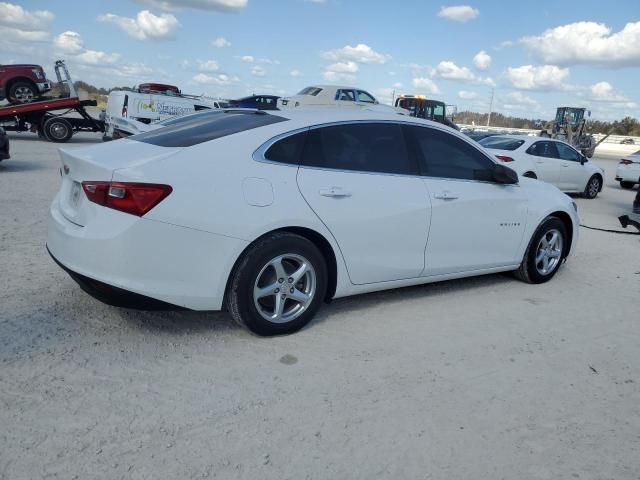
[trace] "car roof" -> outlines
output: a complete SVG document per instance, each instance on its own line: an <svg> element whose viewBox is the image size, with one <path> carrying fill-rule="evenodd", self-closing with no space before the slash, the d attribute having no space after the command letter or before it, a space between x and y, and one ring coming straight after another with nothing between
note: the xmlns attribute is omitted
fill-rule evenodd
<svg viewBox="0 0 640 480"><path fill-rule="evenodd" d="M336 122L357 121L395 121L435 126L441 128L443 125L430 121L397 113L374 110L366 108L343 108L319 107L315 108L281 109L283 110L268 112L270 114L286 118L295 123L299 123L311 126L313 125Z"/></svg>

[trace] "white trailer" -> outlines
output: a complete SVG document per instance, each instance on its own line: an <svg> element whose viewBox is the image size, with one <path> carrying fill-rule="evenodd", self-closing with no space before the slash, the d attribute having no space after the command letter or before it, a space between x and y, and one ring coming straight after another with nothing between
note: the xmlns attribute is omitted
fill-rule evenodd
<svg viewBox="0 0 640 480"><path fill-rule="evenodd" d="M170 118L187 115L203 110L227 107L226 102L201 96L184 95L175 86L158 84L143 84L132 91L113 91L108 95L107 104L104 116L105 126L104 141L128 136L148 130L148 126L160 121Z"/></svg>

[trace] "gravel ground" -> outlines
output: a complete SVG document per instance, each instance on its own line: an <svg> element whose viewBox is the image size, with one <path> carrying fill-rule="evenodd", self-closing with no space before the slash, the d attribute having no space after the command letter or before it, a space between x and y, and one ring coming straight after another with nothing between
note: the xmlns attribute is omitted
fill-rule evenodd
<svg viewBox="0 0 640 480"><path fill-rule="evenodd" d="M270 339L258 338L235 326L225 313L129 311L106 306L89 297L49 258L45 250L47 208L59 185L57 147L28 135L11 134L13 158L0 166L0 479L65 478L143 479L174 478L268 479L640 479L640 330L637 304L640 291L640 237L581 229L580 248L551 283L535 286L523 284L504 274L377 293L339 300L323 308L314 322L296 335ZM606 188L596 200L576 199L585 225L618 229L616 216L629 211L634 193L622 190L612 179L617 157L593 159L607 170ZM75 136L71 144L99 141L98 135Z"/></svg>

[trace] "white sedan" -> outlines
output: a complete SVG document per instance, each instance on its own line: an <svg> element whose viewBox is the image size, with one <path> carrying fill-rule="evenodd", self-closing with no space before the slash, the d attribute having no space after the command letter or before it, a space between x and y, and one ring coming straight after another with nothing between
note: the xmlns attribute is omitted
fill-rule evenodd
<svg viewBox="0 0 640 480"><path fill-rule="evenodd" d="M348 86L326 85L317 85L303 88L297 95L286 97L282 97L278 99L278 105L279 109L283 109L301 107L310 107L314 108L323 107L348 107L355 108L359 107L371 110L385 112L393 112L407 114L410 112L404 109L396 109L389 105L380 104L376 98L365 90Z"/></svg>
<svg viewBox="0 0 640 480"><path fill-rule="evenodd" d="M630 189L636 184L640 183L640 150L630 155L625 156L619 163L616 172L616 181L619 181L622 188Z"/></svg>
<svg viewBox="0 0 640 480"><path fill-rule="evenodd" d="M292 333L307 324L324 301L350 295L469 276L513 270L525 282L542 283L552 278L576 245L579 223L575 203L551 185L518 176L467 137L439 124L415 118L357 110L286 111L266 112L229 109L190 116L158 130L95 146L61 150L62 185L49 210L47 246L52 256L86 291L109 304L149 308L168 304L196 310L228 310L237 322L262 335Z"/></svg>
<svg viewBox="0 0 640 480"><path fill-rule="evenodd" d="M604 170L589 160L572 146L562 141L543 137L507 135L485 137L478 142L491 151L500 161L504 162L522 176L533 178L555 185L562 191L570 193L582 193L585 197L590 199L595 198L602 189L604 182Z"/></svg>

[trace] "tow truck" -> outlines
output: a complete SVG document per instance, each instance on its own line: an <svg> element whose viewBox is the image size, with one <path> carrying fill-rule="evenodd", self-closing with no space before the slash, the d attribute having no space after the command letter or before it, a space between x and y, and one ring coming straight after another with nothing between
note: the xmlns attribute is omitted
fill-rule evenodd
<svg viewBox="0 0 640 480"><path fill-rule="evenodd" d="M74 133L79 131L104 132L104 122L94 118L86 111L85 107L98 105L95 100L81 100L77 93L70 75L64 61L59 59L55 64L55 71L59 86L62 91L68 90L68 95L60 98L44 98L40 101L16 105L12 105L0 107L0 126L6 130L22 132L29 131L38 133L39 137L52 142L63 143L71 139ZM76 116L67 116L72 112L76 112Z"/></svg>
<svg viewBox="0 0 640 480"><path fill-rule="evenodd" d="M404 109L409 111L411 116L425 119L437 122L458 130L460 129L452 120L447 117L446 110L446 104L441 101L428 99L423 95L400 95L395 101L395 107Z"/></svg>

